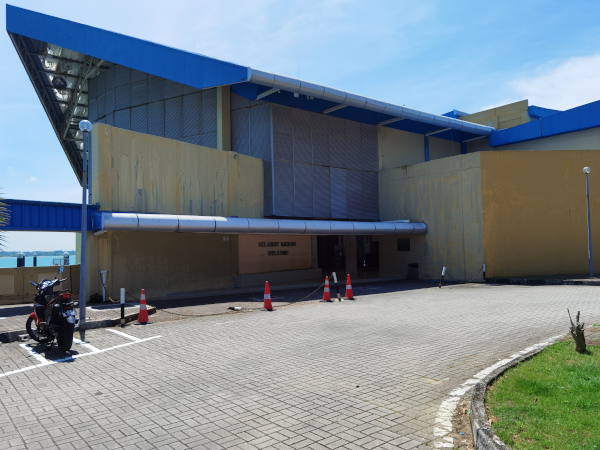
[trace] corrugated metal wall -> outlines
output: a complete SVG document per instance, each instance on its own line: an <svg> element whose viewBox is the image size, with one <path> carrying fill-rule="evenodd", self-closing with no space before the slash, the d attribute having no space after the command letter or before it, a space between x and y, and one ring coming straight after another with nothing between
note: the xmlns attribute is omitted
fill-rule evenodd
<svg viewBox="0 0 600 450"><path fill-rule="evenodd" d="M202 91L120 66L115 65L88 82L89 97L89 120L96 121L139 132L176 139L195 144L216 148L217 140L216 88Z"/></svg>
<svg viewBox="0 0 600 450"><path fill-rule="evenodd" d="M250 101L232 93L232 146L234 151L261 158L265 161L265 214L278 216L377 220L378 216L378 171L377 134L376 127L324 115L263 102Z"/></svg>
<svg viewBox="0 0 600 450"><path fill-rule="evenodd" d="M344 219L378 219L378 177L377 136L375 127L311 112L273 105L272 110L273 156L273 177L274 181L273 209L274 215Z"/></svg>

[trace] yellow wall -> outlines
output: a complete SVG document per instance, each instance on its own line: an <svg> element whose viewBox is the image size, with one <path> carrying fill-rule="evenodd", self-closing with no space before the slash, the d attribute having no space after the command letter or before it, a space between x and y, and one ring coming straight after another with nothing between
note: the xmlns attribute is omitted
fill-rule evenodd
<svg viewBox="0 0 600 450"><path fill-rule="evenodd" d="M260 159L228 151L221 151L183 142L98 124L93 131L93 173L92 182L93 202L99 202L102 210L112 210L153 213L263 217L263 163Z"/></svg>
<svg viewBox="0 0 600 450"><path fill-rule="evenodd" d="M79 265L73 265L71 266L65 266L65 270L61 275L57 271L58 267L52 266L25 267L19 268L4 268L0 269L0 304L19 303L32 303L35 292L35 288L30 284L30 281L40 282L44 279L50 279L59 277L68 279L61 285L61 289L70 289L77 294L79 287Z"/></svg>
<svg viewBox="0 0 600 450"><path fill-rule="evenodd" d="M383 275L393 275L404 276L408 263L418 263L420 279L431 279L439 277L442 265L448 266L448 278L452 280L481 280L481 266L483 262L481 191L481 178L478 153L450 157L404 167L382 170L380 174L380 214L382 220L407 219L427 222L428 230L427 235L411 237L411 252L397 252L395 236L380 238L380 269Z"/></svg>
<svg viewBox="0 0 600 450"><path fill-rule="evenodd" d="M150 232L132 232L121 231L108 233L98 236L90 235L88 240L90 245L89 270L89 294L98 293L101 289L97 274L100 269L109 269L108 286L110 295L116 298L119 294L119 288L124 287L131 293L138 293L140 288L146 289L148 298L160 297L170 293L186 292L233 287L233 277L237 272L237 237L227 235L188 233Z"/></svg>
<svg viewBox="0 0 600 450"><path fill-rule="evenodd" d="M528 99L482 111L459 118L463 120L480 124L491 126L498 129L503 129L529 122L530 118L528 112Z"/></svg>
<svg viewBox="0 0 600 450"><path fill-rule="evenodd" d="M596 271L600 271L600 151L493 151L481 153L481 158L485 259L489 277L571 274L587 274L587 237L583 166L590 166L594 169L590 178L592 215L594 251L596 255Z"/></svg>
<svg viewBox="0 0 600 450"><path fill-rule="evenodd" d="M382 169L398 167L420 163L424 161L424 135L398 130L383 126L379 126L378 132L379 167ZM430 159L432 160L460 154L460 143L438 138L431 136L429 139Z"/></svg>

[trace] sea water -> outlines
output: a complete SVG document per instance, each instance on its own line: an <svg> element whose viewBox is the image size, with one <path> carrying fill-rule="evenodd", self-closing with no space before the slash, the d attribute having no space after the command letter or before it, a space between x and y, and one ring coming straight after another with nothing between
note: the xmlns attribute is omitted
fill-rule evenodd
<svg viewBox="0 0 600 450"><path fill-rule="evenodd" d="M51 255L37 256L37 266L54 266L53 261L56 259L60 259L61 263L63 260L63 254L58 254L56 255ZM0 257L0 268L12 268L17 267L17 257ZM33 256L25 256L25 267L33 267ZM69 255L69 264L75 264L75 255Z"/></svg>

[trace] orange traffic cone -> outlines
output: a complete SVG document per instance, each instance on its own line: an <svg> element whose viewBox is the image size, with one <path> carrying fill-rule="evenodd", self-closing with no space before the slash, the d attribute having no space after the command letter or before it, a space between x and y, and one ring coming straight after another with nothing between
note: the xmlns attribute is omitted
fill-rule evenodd
<svg viewBox="0 0 600 450"><path fill-rule="evenodd" d="M322 300L326 302L331 302L330 286L329 277L327 276L326 275L325 280L324 287L323 298Z"/></svg>
<svg viewBox="0 0 600 450"><path fill-rule="evenodd" d="M265 310L269 311L273 311L271 296L270 286L268 281L265 281L264 294L264 300L263 305Z"/></svg>
<svg viewBox="0 0 600 450"><path fill-rule="evenodd" d="M145 294L145 290L141 288L140 295L140 301L138 319L138 323L143 324L147 324L149 319L146 300Z"/></svg>
<svg viewBox="0 0 600 450"><path fill-rule="evenodd" d="M350 274L347 274L346 285L345 294L345 298L348 300L354 300L353 291L353 287L352 289Z"/></svg>

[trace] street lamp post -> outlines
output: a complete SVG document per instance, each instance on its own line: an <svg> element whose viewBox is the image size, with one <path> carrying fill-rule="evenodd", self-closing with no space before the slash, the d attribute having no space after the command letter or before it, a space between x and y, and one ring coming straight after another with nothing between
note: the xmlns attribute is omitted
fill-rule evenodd
<svg viewBox="0 0 600 450"><path fill-rule="evenodd" d="M79 128L83 134L82 169L82 193L81 216L81 240L80 263L80 277L79 300L79 325L80 339L85 342L86 305L87 301L87 226L87 215L88 193L89 179L88 170L89 158L91 151L90 134L94 125L88 120L83 120L79 122Z"/></svg>
<svg viewBox="0 0 600 450"><path fill-rule="evenodd" d="M587 231L588 253L588 277L594 277L593 266L592 243L591 221L589 190L589 176L591 173L591 168L587 166L583 168L583 172L585 176L586 190L586 198L587 220Z"/></svg>

